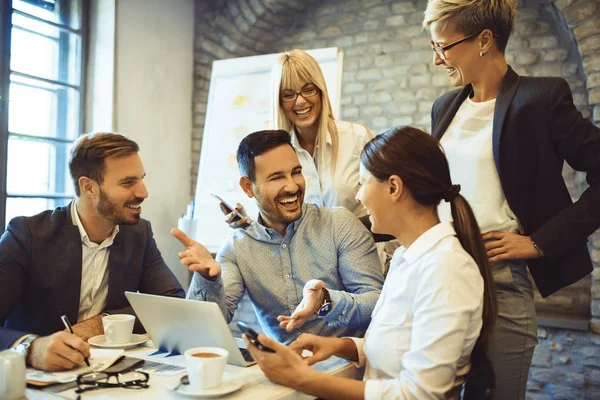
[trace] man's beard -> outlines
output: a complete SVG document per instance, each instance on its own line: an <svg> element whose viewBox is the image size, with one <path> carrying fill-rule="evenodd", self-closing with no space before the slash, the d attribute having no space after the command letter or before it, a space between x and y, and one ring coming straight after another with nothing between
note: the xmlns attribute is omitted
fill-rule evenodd
<svg viewBox="0 0 600 400"><path fill-rule="evenodd" d="M281 223L287 225L300 219L302 215L302 206L304 197L304 193L303 189L299 189L295 194L284 192L279 193L273 200L265 201L262 195L256 196L258 201L259 208L264 219L265 216L271 223ZM292 214L281 209L279 206L278 200L283 197L291 197L296 195L298 196L298 201L300 204L300 208L296 213Z"/></svg>
<svg viewBox="0 0 600 400"><path fill-rule="evenodd" d="M133 225L138 223L141 216L139 212L132 215L126 215L126 206L130 204L140 204L144 200L136 198L132 201L129 201L121 206L120 206L115 202L100 188L100 201L97 207L98 214L117 225Z"/></svg>

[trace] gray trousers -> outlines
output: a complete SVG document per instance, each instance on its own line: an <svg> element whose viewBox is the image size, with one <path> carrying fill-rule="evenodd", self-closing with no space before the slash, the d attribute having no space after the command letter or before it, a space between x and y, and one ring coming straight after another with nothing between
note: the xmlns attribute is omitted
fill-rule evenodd
<svg viewBox="0 0 600 400"><path fill-rule="evenodd" d="M499 262L491 265L496 287L498 306L498 314L494 334L488 346L488 356L494 368L496 379L496 391L495 400L518 400L525 399L528 376L535 347L538 343L536 317L534 305L532 284L528 276L525 262L520 260L512 260L508 262Z"/></svg>

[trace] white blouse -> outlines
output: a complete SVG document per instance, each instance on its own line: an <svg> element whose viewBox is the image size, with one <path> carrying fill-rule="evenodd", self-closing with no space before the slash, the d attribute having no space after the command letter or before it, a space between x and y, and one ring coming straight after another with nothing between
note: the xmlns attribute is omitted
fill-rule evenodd
<svg viewBox="0 0 600 400"><path fill-rule="evenodd" d="M352 338L357 346L359 357L358 365L367 364L364 378L366 382L365 399L443 399L461 383L469 368L469 357L482 328L483 297L484 285L478 266L460 244L451 223L443 222L431 228L423 234L407 249L401 247L396 250L379 299L372 314L372 320L364 339Z"/></svg>
<svg viewBox="0 0 600 400"><path fill-rule="evenodd" d="M344 207L354 213L358 218L367 214L366 208L355 199L358 190L360 155L365 144L373 138L372 132L360 124L336 120L335 122L338 133L338 151L335 172L332 163L333 150L330 136L328 134L326 143L316 150L314 159L310 154L300 146L295 129L291 133L291 142L296 151L303 169L303 174L306 182L304 202L329 207ZM314 161L319 159L318 151L325 151L325 165L319 166L319 172L317 172L317 166Z"/></svg>
<svg viewBox="0 0 600 400"><path fill-rule="evenodd" d="M479 225L482 233L493 231L512 232L520 232L521 228L517 218L509 206L503 191L494 160L492 139L493 133L493 121L496 99L483 102L474 102L468 97L461 105L440 141L449 163L452 182L461 185L461 194L469 201ZM438 210L441 220L451 220L450 203L441 202Z"/></svg>

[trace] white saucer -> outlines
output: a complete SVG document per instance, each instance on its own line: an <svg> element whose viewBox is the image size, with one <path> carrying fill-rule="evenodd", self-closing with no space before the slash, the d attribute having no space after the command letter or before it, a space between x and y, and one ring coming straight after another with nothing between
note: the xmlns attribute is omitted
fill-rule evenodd
<svg viewBox="0 0 600 400"><path fill-rule="evenodd" d="M138 334L132 334L131 339L129 342L121 344L110 344L106 342L105 335L98 335L88 339L88 343L94 346L104 348L111 348L128 349L149 341L146 335Z"/></svg>
<svg viewBox="0 0 600 400"><path fill-rule="evenodd" d="M192 389L190 385L181 385L177 391L175 391L176 393L186 397L197 398L214 398L223 396L238 390L242 387L242 383L243 383L241 379L235 379L227 381L223 381L220 386L211 389L197 390ZM169 386L169 390L174 391L176 385Z"/></svg>

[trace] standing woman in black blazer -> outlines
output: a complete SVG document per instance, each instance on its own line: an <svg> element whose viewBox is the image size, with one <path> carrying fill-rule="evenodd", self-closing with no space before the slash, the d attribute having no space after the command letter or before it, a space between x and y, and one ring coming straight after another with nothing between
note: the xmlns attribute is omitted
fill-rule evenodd
<svg viewBox="0 0 600 400"><path fill-rule="evenodd" d="M600 225L600 129L584 119L574 106L569 86L564 79L520 77L507 64L504 53L513 25L516 11L515 0L429 0L423 25L431 31L434 64L446 69L451 83L458 88L437 99L432 108L432 133L440 140L449 161L452 180L462 186L462 193L472 206L482 232L497 287L498 313L495 334L490 343L488 353L496 372L496 399L524 399L528 374L537 338L532 286L527 274L528 267L541 294L545 297L581 279L593 270L586 244L587 239ZM572 202L561 173L565 159L575 170L586 171L589 186L576 202Z"/></svg>

